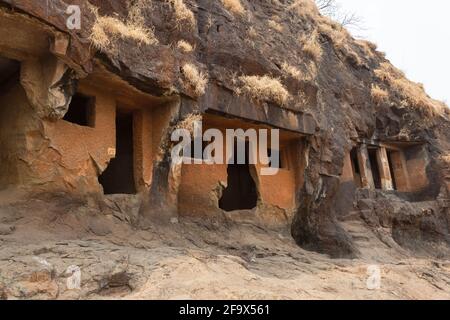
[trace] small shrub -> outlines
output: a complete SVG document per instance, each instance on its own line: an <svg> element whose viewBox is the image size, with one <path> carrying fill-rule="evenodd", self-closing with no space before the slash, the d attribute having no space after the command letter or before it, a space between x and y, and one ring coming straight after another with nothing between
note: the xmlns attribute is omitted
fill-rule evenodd
<svg viewBox="0 0 450 320"><path fill-rule="evenodd" d="M373 84L371 89L371 93L372 101L378 105L379 105L387 101L389 97L389 93L385 90L381 89L378 85L374 84Z"/></svg>
<svg viewBox="0 0 450 320"><path fill-rule="evenodd" d="M285 61L282 65L282 70L287 74L294 78L299 79L301 78L301 71L297 68L294 66L290 65L286 62Z"/></svg>
<svg viewBox="0 0 450 320"><path fill-rule="evenodd" d="M222 3L227 10L235 14L240 14L241 16L244 12L245 11L244 8L241 3L240 0L221 0L222 2Z"/></svg>
<svg viewBox="0 0 450 320"><path fill-rule="evenodd" d="M145 18L142 11L146 9L152 8L153 5L152 0L135 0L134 2L130 3L128 3L128 12L127 21L131 22L130 23L130 24L143 26L145 25Z"/></svg>
<svg viewBox="0 0 450 320"><path fill-rule="evenodd" d="M313 60L317 62L320 61L321 58L323 54L323 51L318 38L318 34L319 33L315 32L310 36L308 37L304 36L300 36L299 40L303 53Z"/></svg>
<svg viewBox="0 0 450 320"><path fill-rule="evenodd" d="M195 17L193 13L186 5L183 1L184 0L169 0L173 7L177 27L182 28L184 24L186 24L191 28L195 27L196 25L196 21Z"/></svg>
<svg viewBox="0 0 450 320"><path fill-rule="evenodd" d="M194 47L188 42L184 40L179 40L177 44L177 48L186 53L190 53L190 52L194 51Z"/></svg>
<svg viewBox="0 0 450 320"><path fill-rule="evenodd" d="M303 17L317 17L319 14L319 12L316 5L314 1L308 0L295 0L292 4L288 6L288 10L290 11L294 11L298 16Z"/></svg>
<svg viewBox="0 0 450 320"><path fill-rule="evenodd" d="M252 98L256 100L264 100L274 102L281 106L285 104L289 99L290 95L288 91L278 79L266 75L264 76L242 76L238 78L240 85L238 89L237 88L237 93L244 93L248 95Z"/></svg>

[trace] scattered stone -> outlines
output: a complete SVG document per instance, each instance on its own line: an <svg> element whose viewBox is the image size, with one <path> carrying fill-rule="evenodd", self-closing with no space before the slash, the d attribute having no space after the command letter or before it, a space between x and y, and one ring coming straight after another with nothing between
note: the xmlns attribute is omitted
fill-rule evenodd
<svg viewBox="0 0 450 320"><path fill-rule="evenodd" d="M3 236L9 235L13 233L15 231L15 227L10 225L2 224L0 224L0 235Z"/></svg>
<svg viewBox="0 0 450 320"><path fill-rule="evenodd" d="M98 236L105 236L111 234L111 230L109 226L107 224L105 220L101 219L92 219L90 223L89 224L89 228L91 232Z"/></svg>

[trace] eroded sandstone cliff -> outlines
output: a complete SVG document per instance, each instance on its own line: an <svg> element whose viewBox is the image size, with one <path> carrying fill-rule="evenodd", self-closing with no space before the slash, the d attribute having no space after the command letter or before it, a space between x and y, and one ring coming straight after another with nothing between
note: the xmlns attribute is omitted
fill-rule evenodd
<svg viewBox="0 0 450 320"><path fill-rule="evenodd" d="M448 107L428 97L420 85L409 82L371 43L353 39L345 29L319 13L310 0L283 0L240 1L241 7L230 6L226 1L195 0L71 1L81 7L81 30L68 30L67 25L66 3L62 1L2 1L2 14L43 28L54 41L52 53L64 63L64 68L53 72L48 82L58 97L54 104L41 103L51 98L37 96L36 79L44 76L32 72L21 81L33 106L43 120L53 121L64 116L65 97L71 94L73 82L84 78L96 70L104 70L98 82L114 73L117 86L125 84L161 102L178 101L178 105L170 114L170 126L161 132L163 137L189 114L202 112L210 108L242 114L249 114L260 122L288 129L293 126L309 133L303 155L305 163L304 182L295 190L299 205L292 222L292 234L299 246L338 257L355 257L362 254L355 240L342 222L350 212L355 212L388 244L442 256L448 253L450 219L449 212L449 185L450 115ZM424 161L427 179L431 182L427 189L406 194L369 190L345 189L341 183L346 155L361 141L378 141L398 143L420 143L426 150ZM152 171L153 181L147 201L140 210L141 217L150 216L152 211L173 210L169 144L162 143ZM87 164L86 171L103 171L106 159L94 159L92 164ZM302 121L289 122L290 111L302 115ZM257 87L263 83L269 86L269 91Z"/></svg>

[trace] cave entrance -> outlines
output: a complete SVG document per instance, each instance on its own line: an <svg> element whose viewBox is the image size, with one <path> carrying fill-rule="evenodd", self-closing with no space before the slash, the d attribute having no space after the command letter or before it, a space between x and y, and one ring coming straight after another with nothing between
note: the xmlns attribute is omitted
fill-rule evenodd
<svg viewBox="0 0 450 320"><path fill-rule="evenodd" d="M245 164L237 164L237 149L236 145L233 153L234 163L232 164L228 164L227 171L227 187L224 191L222 197L219 201L219 207L223 210L229 212L239 210L249 210L253 209L257 206L258 194L256 184L251 174L252 165L249 164L249 144L246 142L245 153Z"/></svg>
<svg viewBox="0 0 450 320"><path fill-rule="evenodd" d="M380 169L378 165L377 154L377 149L375 148L369 148L368 151L370 165L373 177L374 183L376 189L382 189L382 185L381 178Z"/></svg>
<svg viewBox="0 0 450 320"><path fill-rule="evenodd" d="M0 56L0 189L6 188L10 185L16 183L17 171L17 158L19 139L21 136L21 127L18 123L21 109L17 102L20 94L17 89L20 85L20 62Z"/></svg>
<svg viewBox="0 0 450 320"><path fill-rule="evenodd" d="M397 170L394 169L394 159L398 159L397 158L398 151L396 151L388 150L387 152L389 165L389 169L391 173L392 183L394 191L395 190L397 190L397 182L398 174Z"/></svg>
<svg viewBox="0 0 450 320"><path fill-rule="evenodd" d="M136 188L134 174L134 154L133 123L133 113L118 110L116 116L116 155L114 159L112 159L108 167L103 174L99 178L99 182L103 187L105 195L116 194L136 194Z"/></svg>
<svg viewBox="0 0 450 320"><path fill-rule="evenodd" d="M361 171L358 158L358 148L353 148L351 151L350 155L352 167L354 182L357 186L358 187L362 187Z"/></svg>

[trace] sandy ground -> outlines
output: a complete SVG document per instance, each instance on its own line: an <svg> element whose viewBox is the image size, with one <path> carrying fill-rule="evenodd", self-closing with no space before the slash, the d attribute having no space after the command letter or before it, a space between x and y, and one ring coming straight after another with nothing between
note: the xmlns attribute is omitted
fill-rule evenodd
<svg viewBox="0 0 450 320"><path fill-rule="evenodd" d="M374 235L366 237L361 259L352 260L333 260L326 256L306 251L295 245L287 230L268 231L253 225L184 220L164 224L150 223L147 230L134 230L127 221L131 219L126 209L106 210L88 204L66 203L60 199L51 205L45 201L35 200L0 206L0 298L8 299L259 299L450 299L450 261L427 258L414 258L412 254L383 246ZM380 271L380 287L376 289L376 273Z"/></svg>

